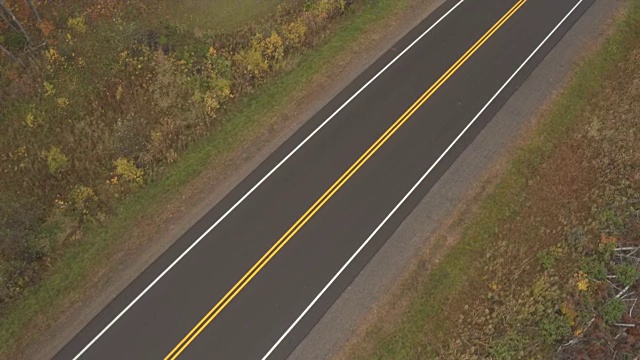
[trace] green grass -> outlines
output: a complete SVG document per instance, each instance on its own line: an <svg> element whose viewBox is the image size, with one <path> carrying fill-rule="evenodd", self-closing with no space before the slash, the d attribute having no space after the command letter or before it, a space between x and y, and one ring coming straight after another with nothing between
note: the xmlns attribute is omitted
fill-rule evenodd
<svg viewBox="0 0 640 360"><path fill-rule="evenodd" d="M253 96L237 104L214 134L192 146L180 156L179 161L168 167L165 175L124 201L114 215L103 225L88 225L83 231L82 239L59 259L38 286L28 289L21 298L4 309L0 326L0 357L7 357L19 347L33 341L40 331L55 322L68 303L79 301L88 290L86 286L92 274L106 268L109 260L127 241L125 234L136 226L140 219L161 211L162 205L169 201L179 189L186 185L206 168L213 166L225 156L236 151L266 130L267 126L262 120L279 112L289 103L290 99L316 75L332 66L332 62L338 55L346 53L352 43L369 29L406 6L408 1L380 0L364 7L362 11L343 20L323 44L303 55L296 68L265 85ZM246 4L256 1L245 0Z"/></svg>
<svg viewBox="0 0 640 360"><path fill-rule="evenodd" d="M398 325L387 331L375 330L383 325L374 323L363 340L350 349L349 358L366 359L401 359L428 358L436 355L437 349L428 347L424 329L428 327L430 334L438 334L438 338L428 343L440 343L445 349L452 340L445 335L456 325L456 299L474 295L474 287L486 272L477 260L487 254L495 244L497 229L515 218L524 206L523 195L529 175L545 160L561 141L580 116L591 98L597 95L608 75L620 61L624 59L637 44L640 39L640 1L632 0L628 13L617 25L614 33L599 50L589 56L579 68L568 86L555 102L548 116L542 121L530 140L515 156L495 189L482 200L474 218L466 226L460 241L428 275L411 274L408 282L412 284L412 292L416 294L409 308L402 314ZM497 352L504 350L495 348Z"/></svg>
<svg viewBox="0 0 640 360"><path fill-rule="evenodd" d="M160 16L165 17L179 25L195 30L217 33L231 30L248 22L248 21L263 17L274 11L279 4L299 2L301 0L184 0L161 0L159 3Z"/></svg>

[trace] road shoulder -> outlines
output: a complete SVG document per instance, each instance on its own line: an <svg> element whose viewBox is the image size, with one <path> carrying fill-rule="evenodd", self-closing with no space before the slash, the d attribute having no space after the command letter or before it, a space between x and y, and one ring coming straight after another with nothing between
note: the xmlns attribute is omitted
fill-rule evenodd
<svg viewBox="0 0 640 360"><path fill-rule="evenodd" d="M338 299L306 338L291 355L289 359L344 359L351 344L359 339L379 313L392 311L386 299L397 291L397 286L415 266L429 268L436 264L438 259L455 238L455 233L444 237L441 230L460 226L450 223L461 214L467 213L471 205L494 184L511 150L518 144L519 140L534 124L540 113L570 77L577 62L598 42L604 38L610 20L624 1L597 0L594 4L538 66L518 90L442 177L347 289Z"/></svg>
<svg viewBox="0 0 640 360"><path fill-rule="evenodd" d="M239 146L238 150L223 156L176 193L171 195L169 201L157 210L141 216L141 221L135 229L125 232L126 237L135 240L117 247L115 256L106 267L100 268L90 281L89 292L71 295L64 306L64 313L50 326L35 331L42 334L35 343L30 343L25 352L8 354L8 358L38 359L50 358L145 269L168 248L188 229L214 206L311 117L354 80L360 73L374 62L444 0L407 0L407 7L366 27L364 34L353 43L349 51L342 51L340 56L330 60L327 67L307 82L282 110L270 114L264 125L257 132L244 138L247 142Z"/></svg>

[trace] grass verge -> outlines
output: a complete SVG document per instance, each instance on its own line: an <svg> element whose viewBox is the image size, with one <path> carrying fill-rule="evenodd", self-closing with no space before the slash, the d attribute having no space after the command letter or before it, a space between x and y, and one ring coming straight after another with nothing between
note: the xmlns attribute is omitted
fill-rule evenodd
<svg viewBox="0 0 640 360"><path fill-rule="evenodd" d="M464 226L458 242L437 266L424 275L418 265L382 308L393 309L397 300L409 304L397 315L379 314L365 330L364 337L351 344L343 357L351 359L422 359L426 358L461 359L491 358L500 359L536 358L620 358L639 352L638 313L627 296L637 288L638 263L614 247L636 249L640 242L640 150L637 137L640 113L637 69L640 63L640 1L631 0L625 15L618 20L613 33L600 48L586 58L526 143L512 159L497 185L480 203Z"/></svg>
<svg viewBox="0 0 640 360"><path fill-rule="evenodd" d="M170 18L174 20L179 26L183 26L203 32L215 32L220 33L226 31L232 30L236 27L258 18L258 19L274 11L281 3L289 3L300 2L300 0L263 0L259 1L251 0L216 0L212 1L190 0L163 0L159 9L159 16Z"/></svg>
<svg viewBox="0 0 640 360"><path fill-rule="evenodd" d="M163 212L163 205L180 195L179 190L208 168L222 165L227 158L249 144L267 131L272 122L264 120L274 118L286 108L291 99L315 77L327 70L340 55L346 53L353 42L377 24L404 9L409 1L382 0L369 3L363 9L339 22L321 45L303 55L295 68L266 84L252 96L238 103L212 135L196 143L180 155L180 160L169 166L163 176L123 201L115 213L102 225L89 225L85 227L76 242L53 266L37 286L26 290L21 299L3 309L0 330L0 357L13 358L18 351L34 341L59 318L87 295L96 281L107 272L112 257L128 248L125 239L143 218L153 218L155 214Z"/></svg>

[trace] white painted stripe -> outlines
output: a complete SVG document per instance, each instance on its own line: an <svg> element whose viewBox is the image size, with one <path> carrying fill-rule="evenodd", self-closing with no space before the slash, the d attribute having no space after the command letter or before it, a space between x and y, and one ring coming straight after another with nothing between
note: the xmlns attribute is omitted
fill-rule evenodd
<svg viewBox="0 0 640 360"><path fill-rule="evenodd" d="M163 277L183 258L212 230L221 222L265 181L307 142L356 97L419 41L461 4L466 0L461 0L449 10L399 54L372 78L335 111L310 134L285 157L268 173L228 210L210 227L183 252L134 299L99 333L72 359L77 360L134 305Z"/></svg>
<svg viewBox="0 0 640 360"><path fill-rule="evenodd" d="M328 289L366 246L371 240L419 186L472 125L484 112L504 89L540 49L566 20L584 0L579 0L578 2L560 22L535 49L508 79L453 141L402 199L376 228L364 242L339 270L305 309L293 323L263 357L262 360L266 360L275 350L286 337L316 303Z"/></svg>

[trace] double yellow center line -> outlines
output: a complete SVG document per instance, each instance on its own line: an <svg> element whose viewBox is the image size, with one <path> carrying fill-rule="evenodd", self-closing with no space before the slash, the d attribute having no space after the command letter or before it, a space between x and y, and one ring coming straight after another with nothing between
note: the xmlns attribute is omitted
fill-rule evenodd
<svg viewBox="0 0 640 360"><path fill-rule="evenodd" d="M177 358L189 345L227 305L288 242L313 216L356 172L418 109L476 52L527 0L520 0L460 58L397 120L311 207L304 214L262 257L233 287L195 326L165 358L165 360L172 360Z"/></svg>

